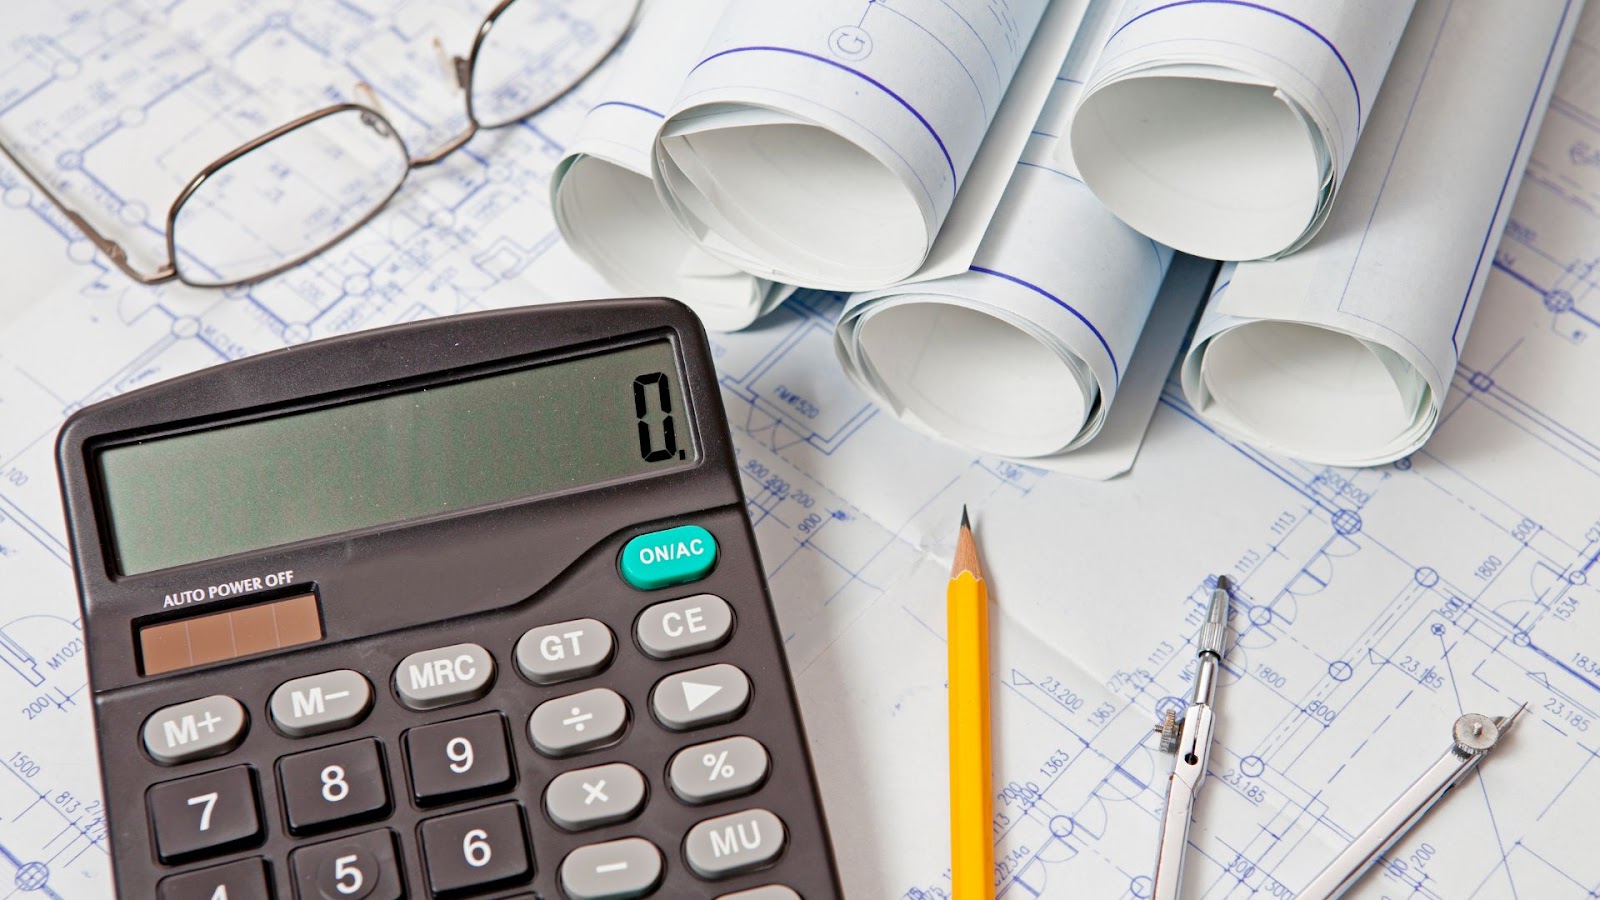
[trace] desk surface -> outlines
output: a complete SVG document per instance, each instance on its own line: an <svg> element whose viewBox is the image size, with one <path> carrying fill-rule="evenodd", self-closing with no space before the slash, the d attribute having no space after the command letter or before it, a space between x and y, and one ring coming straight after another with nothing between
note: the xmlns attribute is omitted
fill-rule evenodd
<svg viewBox="0 0 1600 900"><path fill-rule="evenodd" d="M1530 181L1516 203L1519 224L1489 285L1440 430L1426 450L1399 464L1360 472L1307 466L1228 441L1204 427L1169 387L1132 476L1096 485L932 444L878 415L838 372L831 340L838 301L805 292L747 332L713 338L752 516L779 609L850 897L934 897L947 887L943 601L951 538L963 502L981 529L994 606L997 866L1006 897L1147 896L1165 763L1148 738L1157 715L1186 693L1207 575L1228 573L1240 584L1210 780L1201 798L1187 877L1211 899L1292 893L1433 758L1459 711L1499 712L1528 699L1533 713L1494 761L1398 846L1366 895L1574 897L1600 883L1600 862L1585 847L1600 771L1593 763L1600 695L1600 529L1600 428L1589 387L1600 382L1600 310L1572 266L1593 258L1600 219L1567 197L1600 193L1596 171L1566 151L1574 139L1600 146L1600 102L1579 83L1554 106L1533 164L1555 176ZM107 869L70 571L64 553L51 453L55 429L71 406L195 368L312 337L431 315L605 292L554 238L543 181L580 109L562 107L527 128L490 133L407 188L390 209L330 256L248 291L147 290L70 255L69 242L31 202L0 206L8 284L0 316L36 298L38 314L0 338L0 656L0 874L71 897L103 897ZM284 46L311 54L279 20L243 1L199 45L244 46L266 34L278 49L238 68L272 82ZM396 28L374 38L372 79L411 77ZM332 35L370 25L308 1L294 10ZM454 97L410 97L415 114L448 118ZM85 84L60 77L38 96L69 101ZM89 154L84 164L124 179L119 162ZM173 22L211 15L183 1L170 11ZM1560 288L1571 303L1544 304Z"/></svg>

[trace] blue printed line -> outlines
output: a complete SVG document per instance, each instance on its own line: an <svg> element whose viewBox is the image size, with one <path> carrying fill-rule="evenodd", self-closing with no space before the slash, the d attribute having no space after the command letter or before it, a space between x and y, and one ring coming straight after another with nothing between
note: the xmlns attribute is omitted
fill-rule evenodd
<svg viewBox="0 0 1600 900"><path fill-rule="evenodd" d="M916 118L934 139L945 159L952 179L952 191L958 189L959 183L951 156L944 142L930 122L906 100L886 85L858 70L818 55L790 48L774 46L745 46L721 51L708 57L695 66L691 73L717 58L737 53L760 51L783 53L798 56L820 62L856 76L878 88L900 104Z"/></svg>
<svg viewBox="0 0 1600 900"><path fill-rule="evenodd" d="M1120 368L1117 360L1104 336L1083 314L1053 294L1036 285L1014 276L994 270L974 265L968 271L985 274L1005 280L1030 290L1052 301L1073 315L1096 337L1108 356L1113 368L1114 384L1120 384Z"/></svg>
<svg viewBox="0 0 1600 900"><path fill-rule="evenodd" d="M1054 173L1079 184L1085 183L1081 179L1061 170L1037 163L1023 161L1019 161L1017 166L1035 168Z"/></svg>
<svg viewBox="0 0 1600 900"><path fill-rule="evenodd" d="M1134 17L1118 27L1108 40L1108 44L1123 30L1139 20L1156 12L1177 7L1202 4L1229 5L1250 8L1277 16L1301 27L1325 44L1339 62L1349 80L1355 98L1356 118L1359 123L1362 117L1362 101L1358 85L1351 69L1339 49L1325 36L1304 21L1281 11L1256 3L1245 0L1173 0L1175 1L1148 10Z"/></svg>
<svg viewBox="0 0 1600 900"><path fill-rule="evenodd" d="M664 114L660 112L638 104L622 101L605 101L591 107L590 112L608 106L612 106L630 109L642 112L659 119L664 118Z"/></svg>
<svg viewBox="0 0 1600 900"><path fill-rule="evenodd" d="M1564 31L1567 20L1571 13L1571 0L1567 0L1564 6L1562 16L1555 29L1543 68L1524 120L1515 149L1508 166L1488 227L1485 232L1472 276L1466 289L1452 334L1452 346L1458 356L1460 355L1460 332L1466 310L1483 267L1482 262L1497 221L1512 183L1512 177L1533 120L1535 110L1549 75L1556 48Z"/></svg>

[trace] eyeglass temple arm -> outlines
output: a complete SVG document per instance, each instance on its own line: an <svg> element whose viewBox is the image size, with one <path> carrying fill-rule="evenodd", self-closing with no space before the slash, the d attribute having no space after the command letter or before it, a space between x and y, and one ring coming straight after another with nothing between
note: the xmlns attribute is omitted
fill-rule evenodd
<svg viewBox="0 0 1600 900"><path fill-rule="evenodd" d="M124 274L141 284L154 285L176 279L176 267L170 260L154 273L140 272L131 266L124 248L98 230L86 219L72 209L45 185L11 149L0 142L0 151L23 175L41 193L88 239Z"/></svg>

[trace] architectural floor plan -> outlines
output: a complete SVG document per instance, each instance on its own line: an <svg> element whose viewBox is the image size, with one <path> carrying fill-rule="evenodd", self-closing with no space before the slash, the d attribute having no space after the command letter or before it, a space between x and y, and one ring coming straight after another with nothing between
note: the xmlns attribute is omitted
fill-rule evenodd
<svg viewBox="0 0 1600 900"><path fill-rule="evenodd" d="M1211 774L1198 802L1185 895L1198 898L1290 897L1440 752L1459 713L1529 711L1503 748L1392 851L1355 892L1365 898L1580 898L1600 896L1592 823L1600 780L1600 421L1593 398L1600 360L1600 17L1591 10L1575 41L1437 433L1423 451L1389 466L1358 471L1305 466L1226 439L1204 427L1169 384L1134 472L1107 483L1084 482L939 446L879 416L839 371L831 340L840 299L804 291L743 333L711 336L749 502L796 674L848 895L865 898L946 898L943 583L962 503L973 509L995 605L997 887L1002 898L1148 897L1166 771L1149 729L1185 695L1209 579L1224 573L1238 584ZM36 294L29 312L0 338L0 820L0 896L104 897L110 881L78 621L53 466L54 432L73 409L165 377L313 338L428 316L609 293L559 242L548 213L546 179L585 106L582 90L532 121L482 136L439 168L418 173L382 215L330 253L258 286L217 291L138 287L108 265L14 169L0 165L1 257L9 289ZM431 40L466 40L476 14L434 3L75 1L12 15L0 31L0 132L98 223L153 258L167 204L197 159L368 83L414 147L451 132L460 104L439 72Z"/></svg>

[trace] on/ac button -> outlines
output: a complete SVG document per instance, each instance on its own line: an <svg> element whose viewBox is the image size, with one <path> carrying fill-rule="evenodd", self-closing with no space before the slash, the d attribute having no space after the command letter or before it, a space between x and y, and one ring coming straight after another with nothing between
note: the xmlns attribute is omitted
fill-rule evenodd
<svg viewBox="0 0 1600 900"><path fill-rule="evenodd" d="M705 529L696 525L686 525L634 537L624 546L619 563L620 574L629 585L640 590L650 590L699 580L708 574L716 562L718 551L716 539Z"/></svg>

